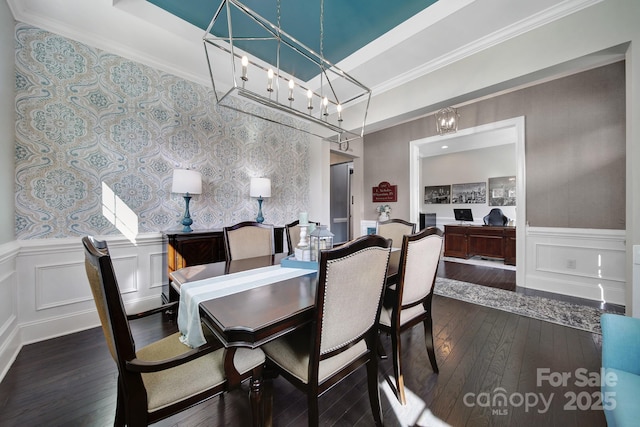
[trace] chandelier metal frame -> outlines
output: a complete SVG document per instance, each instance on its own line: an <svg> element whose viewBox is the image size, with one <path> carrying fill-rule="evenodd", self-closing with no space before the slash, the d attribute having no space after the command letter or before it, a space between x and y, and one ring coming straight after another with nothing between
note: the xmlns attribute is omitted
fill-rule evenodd
<svg viewBox="0 0 640 427"><path fill-rule="evenodd" d="M217 104L272 122L294 128L339 143L362 137L371 96L371 90L325 58L323 51L323 34L324 6L321 0L320 53L314 51L283 30L280 21L280 0L277 3L277 24L272 23L237 0L222 0L203 37L208 67ZM281 53L283 49L300 56L318 67L318 75L308 81L302 81L281 69ZM276 63L272 65L242 50L238 45L260 43L262 48L274 41L277 48L275 53ZM232 17L239 13L247 17L264 32L264 36L237 34L234 30ZM221 75L225 68L231 73L231 88L225 92L221 91L223 83L217 85L216 81L223 82ZM242 103L232 98L234 94L268 108L256 108L250 103ZM226 14L226 34L216 35L212 32L221 26ZM268 113L270 108L275 110L301 120L288 120L281 114ZM342 127L345 116L356 129L346 129ZM209 52L211 47L224 52L227 56ZM364 112L361 107L353 109L349 108L360 103L365 103ZM224 58L228 60L228 64L223 64Z"/></svg>

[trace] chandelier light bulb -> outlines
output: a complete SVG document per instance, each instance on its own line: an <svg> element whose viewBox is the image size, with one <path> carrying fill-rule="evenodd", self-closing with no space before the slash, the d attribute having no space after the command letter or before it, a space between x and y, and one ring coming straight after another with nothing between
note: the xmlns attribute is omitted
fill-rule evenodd
<svg viewBox="0 0 640 427"><path fill-rule="evenodd" d="M308 107L307 105L308 110L312 110L313 108L312 101L313 93L311 89L308 89L307 91L308 103Z"/></svg>
<svg viewBox="0 0 640 427"><path fill-rule="evenodd" d="M288 84L289 89L289 93L288 100L290 101L294 101L293 92L295 86L295 82L291 79Z"/></svg>
<svg viewBox="0 0 640 427"><path fill-rule="evenodd" d="M328 116L328 98L325 96L323 99L323 114L324 116Z"/></svg>
<svg viewBox="0 0 640 427"><path fill-rule="evenodd" d="M270 68L268 71L268 78L267 91L272 92L273 90L273 81L274 73L272 69Z"/></svg>
<svg viewBox="0 0 640 427"><path fill-rule="evenodd" d="M248 57L246 56L242 56L241 62L242 68L242 73L241 78L243 81L247 81L248 79L247 75Z"/></svg>
<svg viewBox="0 0 640 427"><path fill-rule="evenodd" d="M338 122L342 122L343 121L342 114L342 108L341 104L337 104L337 108L338 118Z"/></svg>

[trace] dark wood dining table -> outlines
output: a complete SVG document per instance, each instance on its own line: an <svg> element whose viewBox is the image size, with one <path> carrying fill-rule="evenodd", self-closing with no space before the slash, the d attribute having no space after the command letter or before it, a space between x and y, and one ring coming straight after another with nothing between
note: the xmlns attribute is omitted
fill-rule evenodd
<svg viewBox="0 0 640 427"><path fill-rule="evenodd" d="M316 270L309 270L309 274L221 297L200 302L201 319L214 333L226 347L243 347L256 348L267 342L303 326L311 320L316 295L317 275ZM198 280L279 264L286 254L278 254L270 256L266 256L186 267L170 273L171 284L179 294L181 285ZM387 282L391 281L398 273L391 267L387 275Z"/></svg>
<svg viewBox="0 0 640 427"><path fill-rule="evenodd" d="M225 359L225 366L231 366L235 350L239 347L256 348L307 324L312 320L315 302L318 271L310 269L308 274L201 302L199 306L201 320L216 336L228 350ZM274 255L185 267L170 273L171 286L179 293L182 285L190 282L278 264L287 254ZM264 410L265 424L270 426L271 418L271 396L268 394ZM397 269L391 267L387 274L387 283L391 283L397 274ZM239 384L229 384L234 387Z"/></svg>

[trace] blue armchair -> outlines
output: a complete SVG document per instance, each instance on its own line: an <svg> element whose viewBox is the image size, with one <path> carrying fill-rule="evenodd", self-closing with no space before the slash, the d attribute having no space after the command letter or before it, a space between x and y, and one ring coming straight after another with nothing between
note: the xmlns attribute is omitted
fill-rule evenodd
<svg viewBox="0 0 640 427"><path fill-rule="evenodd" d="M604 372L602 379L603 406L608 426L613 427L638 426L640 421L640 319L612 314L603 314L601 318L602 334L602 365Z"/></svg>

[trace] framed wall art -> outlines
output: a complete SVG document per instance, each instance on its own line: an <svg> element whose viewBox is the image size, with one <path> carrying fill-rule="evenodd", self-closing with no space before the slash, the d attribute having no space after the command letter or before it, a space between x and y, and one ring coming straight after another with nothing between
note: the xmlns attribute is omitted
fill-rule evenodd
<svg viewBox="0 0 640 427"><path fill-rule="evenodd" d="M451 185L439 185L437 186L425 186L424 197L424 203L429 204L447 204L451 203Z"/></svg>
<svg viewBox="0 0 640 427"><path fill-rule="evenodd" d="M451 203L456 204L482 204L486 203L486 182L479 182L475 183L452 184L452 198Z"/></svg>
<svg viewBox="0 0 640 427"><path fill-rule="evenodd" d="M489 206L516 206L516 180L515 176L509 176L507 177L501 177L489 178L488 182L489 184Z"/></svg>

